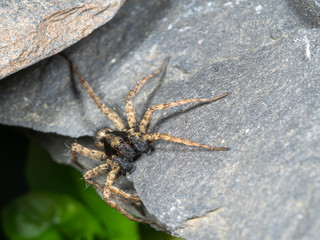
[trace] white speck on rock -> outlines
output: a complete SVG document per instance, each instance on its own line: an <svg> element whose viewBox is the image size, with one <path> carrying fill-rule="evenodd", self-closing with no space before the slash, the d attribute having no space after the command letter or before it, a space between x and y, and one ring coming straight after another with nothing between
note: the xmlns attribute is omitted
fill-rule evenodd
<svg viewBox="0 0 320 240"><path fill-rule="evenodd" d="M261 5L257 5L259 6L256 6L255 10L257 14L260 14L263 7Z"/></svg>

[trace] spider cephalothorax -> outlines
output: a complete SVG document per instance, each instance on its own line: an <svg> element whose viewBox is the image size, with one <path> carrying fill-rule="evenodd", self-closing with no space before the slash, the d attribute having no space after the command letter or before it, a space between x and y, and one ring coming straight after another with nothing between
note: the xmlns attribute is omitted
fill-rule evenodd
<svg viewBox="0 0 320 240"><path fill-rule="evenodd" d="M126 162L128 164L119 164L122 171L125 172L130 172L133 170L133 166L129 163L137 159L140 155L144 153L149 154L151 153L152 147L143 139L143 135L139 134L140 133L134 131L134 129L120 131L116 131L108 128L102 129L98 131L95 137L94 141L96 145L103 147L105 152L107 156L117 155L118 157L123 159L122 162Z"/></svg>
<svg viewBox="0 0 320 240"><path fill-rule="evenodd" d="M158 104L151 107L146 111L139 125L138 123L135 110L132 103L132 98L149 79L159 74L165 69L168 62L168 58L165 60L160 69L140 80L134 89L130 91L126 98L126 108L128 127L118 115L112 110L101 102L87 82L82 76L69 58L65 56L70 63L74 72L76 73L82 85L101 112L105 114L114 124L117 130L113 130L109 128L102 129L97 132L94 138L94 144L100 150L95 150L84 147L82 145L75 143L71 145L72 163L85 170L81 164L77 160L77 154L96 160L103 162L102 164L92 169L85 172L83 176L86 182L103 191L103 198L111 207L115 208L122 214L131 220L152 224L155 223L134 217L113 201L110 197L113 194L135 202L141 202L140 198L129 194L112 185L120 175L134 170L132 163L142 154L148 154L153 150L149 143L159 140L164 140L192 146L205 148L211 150L229 150L224 147L213 147L201 144L185 139L172 136L167 134L159 133L149 133L148 130L151 120L153 111L165 109L188 103L212 102L222 98L229 94L225 93L217 97L201 99L184 99L164 104ZM103 188L93 179L104 173L108 173L105 185Z"/></svg>

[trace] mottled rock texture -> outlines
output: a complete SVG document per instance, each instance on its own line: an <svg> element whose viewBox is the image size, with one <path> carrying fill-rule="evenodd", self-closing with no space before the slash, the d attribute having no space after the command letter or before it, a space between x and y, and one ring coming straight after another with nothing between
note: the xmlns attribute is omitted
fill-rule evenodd
<svg viewBox="0 0 320 240"><path fill-rule="evenodd" d="M41 1L37 0L17 1L10 1L0 0L0 79L19 70L55 54L59 52L83 38L92 32L92 31L110 20L122 5L125 0L94 0L90 1L86 0L76 1Z"/></svg>
<svg viewBox="0 0 320 240"><path fill-rule="evenodd" d="M166 56L171 57L166 73L163 78L152 79L133 100L140 117L150 105L186 98L209 97L231 91L229 96L215 103L184 106L157 112L154 116L151 130L170 134L214 146L226 146L232 149L227 152L213 152L166 142L154 143L155 150L150 156L142 156L135 164L136 170L128 176L145 205L146 209L173 233L187 239L318 239L320 226L320 89L319 45L320 33L316 14L307 8L318 1L247 1L243 0L225 1L150 1L132 0L125 5L114 19L77 44L64 51L72 58L103 102L111 107L123 117L125 95L134 87L137 81L159 67ZM99 111L71 73L66 61L58 55L1 81L0 123L30 128L43 133L52 133L74 138L93 135L97 129L113 125ZM70 162L64 142L73 142L60 136L46 135L42 139L58 162ZM90 144L91 138L82 138L81 143Z"/></svg>

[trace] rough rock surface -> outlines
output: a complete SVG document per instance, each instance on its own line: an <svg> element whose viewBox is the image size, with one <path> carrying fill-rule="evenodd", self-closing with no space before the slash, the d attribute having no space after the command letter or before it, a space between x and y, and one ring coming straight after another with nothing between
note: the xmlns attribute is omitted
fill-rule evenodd
<svg viewBox="0 0 320 240"><path fill-rule="evenodd" d="M43 59L59 52L83 38L92 32L92 31L110 20L122 5L125 0L96 0L90 1L86 0L76 1L41 1L37 0L19 1L10 1L0 0L0 79L10 74L37 62Z"/></svg>
<svg viewBox="0 0 320 240"><path fill-rule="evenodd" d="M141 157L136 163L136 170L129 177L149 212L175 234L187 239L317 239L320 226L320 145L320 94L319 43L320 33L314 12L308 10L308 4L318 1L253 1L237 0L225 2L219 1L147 1L132 0L122 8L114 19L65 52L73 59L102 100L123 116L125 96L138 80L159 67L166 56L172 56L164 79L155 78L148 83L134 100L140 117L150 105L191 97L208 97L231 91L229 96L217 102L203 105L190 105L157 112L153 118L152 131L163 132L214 146L227 146L232 149L227 152L213 152L165 142L154 143L156 150L151 155ZM112 124L98 110L76 80L72 80L67 63L61 56L56 56L1 81L0 120L4 124L28 127L41 132L49 132L75 138L86 135L92 136L97 129ZM51 151L59 162L69 162L63 140L49 141Z"/></svg>

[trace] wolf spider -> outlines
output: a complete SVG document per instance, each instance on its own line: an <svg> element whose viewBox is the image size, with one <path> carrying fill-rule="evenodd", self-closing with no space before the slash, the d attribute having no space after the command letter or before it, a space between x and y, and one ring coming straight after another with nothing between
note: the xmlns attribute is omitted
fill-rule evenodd
<svg viewBox="0 0 320 240"><path fill-rule="evenodd" d="M105 114L114 124L117 130L106 128L99 130L94 137L94 144L100 150L95 150L87 148L77 143L72 144L70 150L72 157L71 161L85 172L83 175L84 180L89 184L94 186L103 193L103 198L111 207L116 209L129 219L134 221L151 224L156 224L153 222L147 221L133 216L120 206L110 199L111 194L117 195L129 200L137 203L141 202L140 198L132 195L112 185L121 175L134 170L132 163L143 153L150 154L152 148L149 143L159 140L164 140L207 149L224 151L229 149L224 147L213 147L194 142L189 140L172 136L168 134L158 133L148 133L150 122L154 111L171 108L183 104L199 102L212 102L222 98L228 95L228 92L214 98L192 99L184 99L164 104L158 104L151 107L146 111L139 125L138 123L136 113L132 103L132 99L148 80L164 71L168 62L168 58L165 59L160 69L159 69L140 80L132 91L130 91L126 98L126 111L128 127L118 115L106 105L102 103L90 86L77 69L76 65L65 54L64 56L71 65L73 72L75 72L83 87L103 114ZM77 153L88 158L100 161L104 163L90 170L86 171L82 165L77 161ZM104 188L99 185L93 178L106 173L108 172Z"/></svg>

